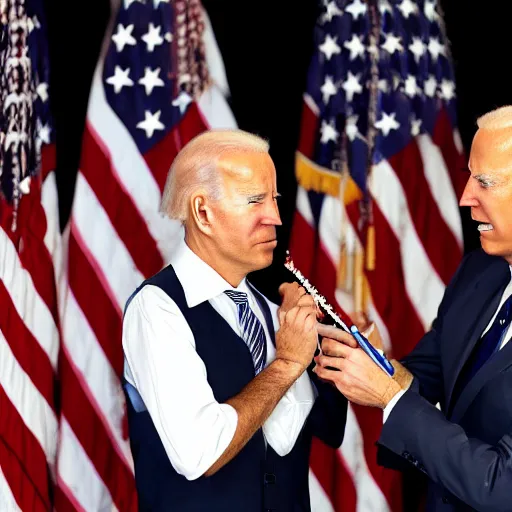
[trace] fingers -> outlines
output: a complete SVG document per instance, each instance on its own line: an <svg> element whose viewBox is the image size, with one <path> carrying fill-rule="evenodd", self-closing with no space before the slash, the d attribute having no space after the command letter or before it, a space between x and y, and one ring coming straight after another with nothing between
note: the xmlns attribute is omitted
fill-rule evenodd
<svg viewBox="0 0 512 512"><path fill-rule="evenodd" d="M318 377L322 380L334 384L340 379L341 375L339 371L335 370L328 369L318 365L313 370Z"/></svg>
<svg viewBox="0 0 512 512"><path fill-rule="evenodd" d="M344 368L346 364L345 360L341 357L332 357L323 354L315 357L315 361L319 367L326 368L326 367L333 368L340 370Z"/></svg>
<svg viewBox="0 0 512 512"><path fill-rule="evenodd" d="M300 296L304 295L307 291L302 287L300 287L298 283L294 282L292 283L283 283L279 286L278 291L281 296L283 296L286 294L291 294L296 293Z"/></svg>
<svg viewBox="0 0 512 512"><path fill-rule="evenodd" d="M362 312L356 312L351 315L351 318L354 324L355 324L359 331L364 331L369 326L370 322L367 316L364 312L360 311Z"/></svg>
<svg viewBox="0 0 512 512"><path fill-rule="evenodd" d="M304 306L302 307L297 307L292 309L297 309L296 323L300 325L304 325L305 329L309 331L314 328L316 329L317 324L316 319L316 308L313 306Z"/></svg>
<svg viewBox="0 0 512 512"><path fill-rule="evenodd" d="M316 303L315 303L313 298L309 295L304 295L297 301L296 306L301 307L309 307L317 309L316 308Z"/></svg>
<svg viewBox="0 0 512 512"><path fill-rule="evenodd" d="M319 324L317 329L319 335L325 338L330 338L337 341L345 344L353 348L359 347L358 346L357 342L351 334L347 333L341 329L330 325Z"/></svg>
<svg viewBox="0 0 512 512"><path fill-rule="evenodd" d="M354 350L357 350L357 348L353 348L346 345L335 340L328 338L323 338L321 345L322 351L325 355L336 357L341 357L345 358L349 357Z"/></svg>

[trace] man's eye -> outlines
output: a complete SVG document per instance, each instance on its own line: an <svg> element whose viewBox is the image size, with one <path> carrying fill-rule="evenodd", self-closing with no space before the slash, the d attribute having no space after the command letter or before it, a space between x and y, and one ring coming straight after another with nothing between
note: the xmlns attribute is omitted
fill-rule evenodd
<svg viewBox="0 0 512 512"><path fill-rule="evenodd" d="M255 199L253 200L249 200L248 204L259 204L262 202L259 200L255 200Z"/></svg>

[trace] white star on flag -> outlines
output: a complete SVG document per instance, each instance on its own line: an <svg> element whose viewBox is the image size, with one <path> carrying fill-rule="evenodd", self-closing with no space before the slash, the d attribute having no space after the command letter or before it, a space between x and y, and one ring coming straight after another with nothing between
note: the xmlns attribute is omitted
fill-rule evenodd
<svg viewBox="0 0 512 512"><path fill-rule="evenodd" d="M164 40L160 33L161 27L159 26L155 27L150 21L147 33L143 35L141 39L146 43L147 47L147 51L153 52L155 47L162 44Z"/></svg>
<svg viewBox="0 0 512 512"><path fill-rule="evenodd" d="M164 39L168 42L172 42L173 38L172 34L169 32L168 32L164 35Z"/></svg>
<svg viewBox="0 0 512 512"><path fill-rule="evenodd" d="M403 0L397 8L401 11L404 18L408 19L408 17L412 14L416 12L416 5L410 0Z"/></svg>
<svg viewBox="0 0 512 512"><path fill-rule="evenodd" d="M41 25L39 21L37 16L35 15L31 18L33 26L34 27L37 29L40 29L41 27Z"/></svg>
<svg viewBox="0 0 512 512"><path fill-rule="evenodd" d="M386 93L389 91L389 84L387 80L385 79L379 79L378 84L378 89L383 92Z"/></svg>
<svg viewBox="0 0 512 512"><path fill-rule="evenodd" d="M325 144L330 141L337 142L339 134L334 125L334 120L328 123L324 120L321 127L321 143Z"/></svg>
<svg viewBox="0 0 512 512"><path fill-rule="evenodd" d="M403 51L403 47L401 43L401 38L394 35L394 34L390 33L386 35L386 40L384 44L382 44L382 48L392 55L395 51Z"/></svg>
<svg viewBox="0 0 512 512"><path fill-rule="evenodd" d="M359 56L364 55L365 47L362 43L361 38L354 34L353 33L351 40L344 43L344 47L350 51L350 59L351 61L355 59Z"/></svg>
<svg viewBox="0 0 512 512"><path fill-rule="evenodd" d="M125 27L121 24L118 24L117 29L117 33L112 36L112 40L113 40L116 46L117 52L121 52L124 48L125 45L136 45L136 40L131 34L135 26L132 24Z"/></svg>
<svg viewBox="0 0 512 512"><path fill-rule="evenodd" d="M362 87L357 76L353 74L349 70L347 80L343 83L342 88L345 90L348 101L351 102L353 99L354 94L362 92Z"/></svg>
<svg viewBox="0 0 512 512"><path fill-rule="evenodd" d="M37 93L43 103L47 101L48 99L48 83L44 82L42 82L37 86L36 91Z"/></svg>
<svg viewBox="0 0 512 512"><path fill-rule="evenodd" d="M330 60L333 54L339 54L341 51L341 49L337 43L337 36L333 38L333 37L327 34L323 43L319 47L320 51L325 54L327 60Z"/></svg>
<svg viewBox="0 0 512 512"><path fill-rule="evenodd" d="M173 99L172 105L179 108L180 109L180 113L183 114L186 110L188 106L192 101L192 99L190 95L185 92L181 92L179 96L174 100Z"/></svg>
<svg viewBox="0 0 512 512"><path fill-rule="evenodd" d="M137 124L136 127L140 129L143 129L146 133L147 138L151 138L155 130L163 130L164 126L159 120L161 114L160 110L153 114L152 115L150 111L146 110L145 113L145 119Z"/></svg>
<svg viewBox="0 0 512 512"><path fill-rule="evenodd" d="M28 32L30 33L35 29L33 21L29 16L27 19L27 24Z"/></svg>
<svg viewBox="0 0 512 512"><path fill-rule="evenodd" d="M366 4L361 2L361 0L354 0L349 6L344 9L351 14L353 16L354 20L358 20L359 16L365 14L367 11L367 6Z"/></svg>
<svg viewBox="0 0 512 512"><path fill-rule="evenodd" d="M428 50L431 54L433 59L436 61L440 54L445 54L445 49L444 45L440 43L438 37L433 37L435 38L430 38L428 46Z"/></svg>
<svg viewBox="0 0 512 512"><path fill-rule="evenodd" d="M133 86L133 81L129 78L130 68L123 70L120 66L116 65L114 71L114 75L106 79L106 82L114 87L114 92L117 94L122 90L123 86Z"/></svg>
<svg viewBox="0 0 512 512"><path fill-rule="evenodd" d="M418 94L419 90L416 79L416 77L412 75L408 75L407 79L405 81L405 94L411 98L412 98Z"/></svg>
<svg viewBox="0 0 512 512"><path fill-rule="evenodd" d="M357 136L359 132L358 131L357 123L358 119L358 116L354 115L347 118L346 124L345 131L350 141L354 141Z"/></svg>
<svg viewBox="0 0 512 512"><path fill-rule="evenodd" d="M332 77L328 76L326 76L324 83L320 89L322 93L324 102L326 105L329 101L331 96L335 96L337 92L337 88L332 79Z"/></svg>
<svg viewBox="0 0 512 512"><path fill-rule="evenodd" d="M434 97L436 93L437 83L436 78L432 75L430 75L427 81L424 82L424 90L426 95L430 97Z"/></svg>
<svg viewBox="0 0 512 512"><path fill-rule="evenodd" d="M383 0L381 3L380 1L379 10L382 16L383 15L387 12L392 13L392 8L388 0Z"/></svg>
<svg viewBox="0 0 512 512"><path fill-rule="evenodd" d="M343 13L338 7L335 1L331 0L331 1L327 3L326 7L327 11L324 15L323 20L331 22L333 17L342 15Z"/></svg>
<svg viewBox="0 0 512 512"><path fill-rule="evenodd" d="M50 144L50 129L48 124L42 125L38 120L38 128L37 135L40 140L41 141L46 144Z"/></svg>
<svg viewBox="0 0 512 512"><path fill-rule="evenodd" d="M393 112L392 114L388 114L383 111L381 120L375 123L375 127L379 129L383 134L384 136L388 136L391 130L396 130L401 126L395 119L396 114Z"/></svg>
<svg viewBox="0 0 512 512"><path fill-rule="evenodd" d="M164 86L164 82L159 76L161 69L159 68L152 70L148 67L145 68L145 73L143 78L139 79L138 83L145 87L145 91L148 96L151 94L154 87L159 87Z"/></svg>
<svg viewBox="0 0 512 512"><path fill-rule="evenodd" d="M412 119L411 122L411 135L415 137L416 136L418 136L421 132L422 119Z"/></svg>
<svg viewBox="0 0 512 512"><path fill-rule="evenodd" d="M449 80L443 79L440 85L441 91L441 97L448 101L452 100L455 96L455 84L454 82Z"/></svg>
<svg viewBox="0 0 512 512"><path fill-rule="evenodd" d="M434 1L428 0L425 3L424 7L424 11L425 15L428 19L431 22L435 21L438 17L438 14L436 10L436 5Z"/></svg>
<svg viewBox="0 0 512 512"><path fill-rule="evenodd" d="M409 49L414 56L416 63L418 63L421 58L424 54L426 50L426 46L421 39L417 37L413 37L413 41L412 43L409 47Z"/></svg>

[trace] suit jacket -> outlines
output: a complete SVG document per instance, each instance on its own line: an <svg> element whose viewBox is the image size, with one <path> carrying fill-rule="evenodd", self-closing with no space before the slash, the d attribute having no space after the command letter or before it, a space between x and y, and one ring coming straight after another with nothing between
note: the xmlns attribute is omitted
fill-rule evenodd
<svg viewBox="0 0 512 512"><path fill-rule="evenodd" d="M399 469L404 463L413 465L429 477L427 511L470 511L497 512L512 511L512 340L492 356L456 397L453 393L456 379L475 345L496 311L505 288L511 279L509 266L504 259L490 256L479 250L466 256L446 290L431 330L422 338L415 349L401 362L415 375L411 387L395 405L383 427L378 443L379 449L378 460L380 464ZM440 410L434 406L439 403Z"/></svg>

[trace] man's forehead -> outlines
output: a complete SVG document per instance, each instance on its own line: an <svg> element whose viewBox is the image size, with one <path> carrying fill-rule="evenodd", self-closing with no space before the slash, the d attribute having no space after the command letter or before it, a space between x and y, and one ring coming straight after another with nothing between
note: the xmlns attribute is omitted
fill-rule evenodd
<svg viewBox="0 0 512 512"><path fill-rule="evenodd" d="M238 152L225 156L219 160L219 167L225 180L232 180L241 183L250 184L261 179L268 179L269 176L275 176L275 170L271 159L268 154L264 153L248 152Z"/></svg>
<svg viewBox="0 0 512 512"><path fill-rule="evenodd" d="M475 136L471 149L469 160L469 167L472 172L501 173L507 173L512 172L512 132L508 130L479 130Z"/></svg>

